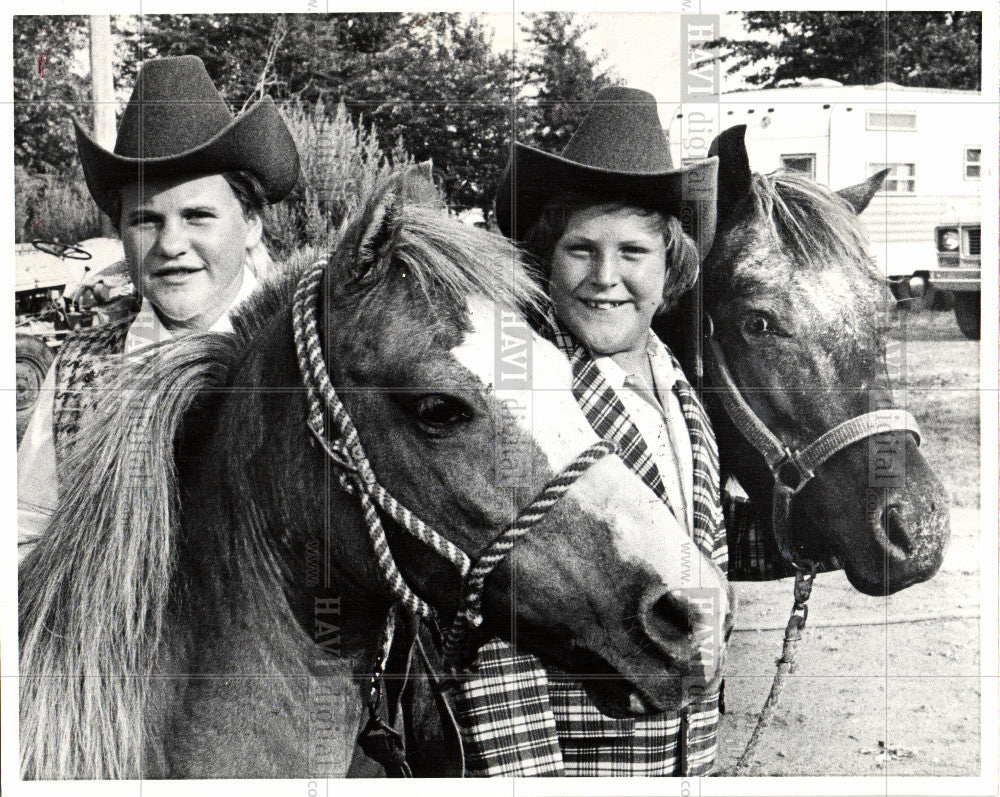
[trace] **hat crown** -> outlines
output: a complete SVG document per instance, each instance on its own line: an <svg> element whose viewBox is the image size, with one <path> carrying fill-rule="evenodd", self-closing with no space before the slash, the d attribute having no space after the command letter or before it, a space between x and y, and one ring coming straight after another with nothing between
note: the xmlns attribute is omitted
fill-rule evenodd
<svg viewBox="0 0 1000 797"><path fill-rule="evenodd" d="M232 124L234 118L226 103L213 84L201 59L195 56L182 56L153 60L144 64L140 70L131 96L120 123L114 153L121 156L142 159L168 157L192 150L208 141Z"/></svg>
<svg viewBox="0 0 1000 797"><path fill-rule="evenodd" d="M561 153L561 157L584 166L625 174L659 174L673 169L668 143L659 119L656 100L650 93L641 90L623 87L608 87L599 91L594 103Z"/></svg>

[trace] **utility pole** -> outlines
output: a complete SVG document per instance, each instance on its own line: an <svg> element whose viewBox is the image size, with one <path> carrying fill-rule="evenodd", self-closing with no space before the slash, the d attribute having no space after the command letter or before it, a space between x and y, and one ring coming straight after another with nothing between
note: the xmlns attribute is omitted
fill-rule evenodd
<svg viewBox="0 0 1000 797"><path fill-rule="evenodd" d="M113 149L116 136L116 109L113 78L112 57L112 45L110 31L110 15L90 15L89 20L92 111L93 132L97 142L108 150ZM102 234L108 237L117 237L110 219L101 214Z"/></svg>

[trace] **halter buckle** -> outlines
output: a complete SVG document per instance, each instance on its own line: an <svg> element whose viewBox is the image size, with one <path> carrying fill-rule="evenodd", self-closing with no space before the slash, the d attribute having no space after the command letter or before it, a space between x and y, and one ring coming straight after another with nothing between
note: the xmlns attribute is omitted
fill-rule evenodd
<svg viewBox="0 0 1000 797"><path fill-rule="evenodd" d="M799 453L786 447L783 456L772 468L775 479L775 486L791 495L795 495L804 487L806 483L814 477L814 472L805 465L800 458Z"/></svg>

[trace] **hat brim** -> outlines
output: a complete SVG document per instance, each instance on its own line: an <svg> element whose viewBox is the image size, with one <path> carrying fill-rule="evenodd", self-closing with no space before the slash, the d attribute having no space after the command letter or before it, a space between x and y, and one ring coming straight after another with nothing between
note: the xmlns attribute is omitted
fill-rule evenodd
<svg viewBox="0 0 1000 797"><path fill-rule="evenodd" d="M715 227L718 158L712 157L687 164L680 168L656 173L623 173L587 166L516 142L499 184L495 201L495 214L500 230L517 243L522 243L548 202L559 193L570 192L594 196L596 200L622 200L658 210L681 220L686 232L694 238L703 258L712 244Z"/></svg>
<svg viewBox="0 0 1000 797"><path fill-rule="evenodd" d="M100 209L111 216L116 200L116 193L121 184L130 180L210 174L242 170L252 174L261 182L267 202L278 202L290 193L298 181L300 164L298 152L289 130L270 97L266 97L206 142L193 149L163 157L135 158L118 155L101 147L74 117L78 149L87 186Z"/></svg>

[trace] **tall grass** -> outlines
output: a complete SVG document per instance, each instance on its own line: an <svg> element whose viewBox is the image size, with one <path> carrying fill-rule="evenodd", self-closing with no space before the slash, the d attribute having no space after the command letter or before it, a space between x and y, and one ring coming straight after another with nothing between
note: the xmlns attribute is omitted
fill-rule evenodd
<svg viewBox="0 0 1000 797"><path fill-rule="evenodd" d="M303 176L287 201L273 207L270 213L268 242L276 258L282 261L298 250L307 247L321 251L328 248L341 222L356 206L363 186L370 185L382 173L413 161L399 143L389 152L383 149L376 133L361 120L353 122L342 101L332 111L321 101L311 105L296 101L283 106L283 114L298 148Z"/></svg>

